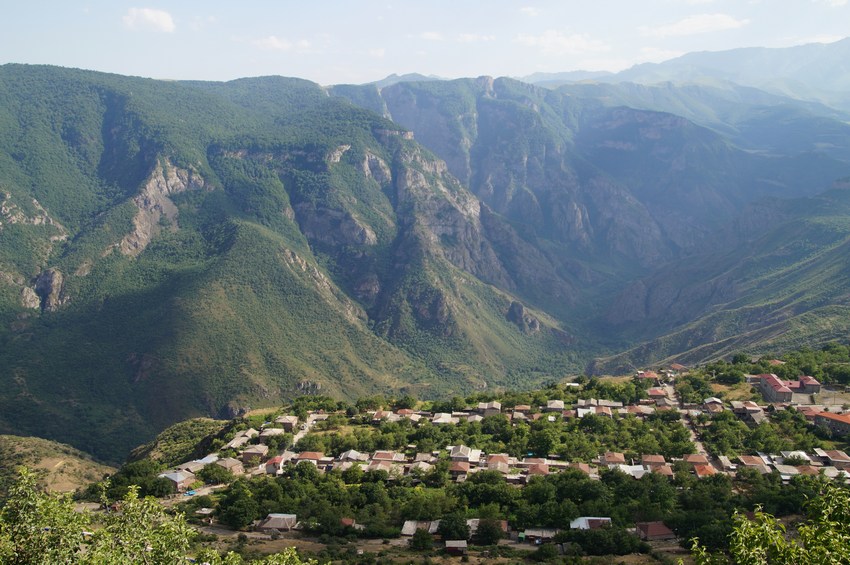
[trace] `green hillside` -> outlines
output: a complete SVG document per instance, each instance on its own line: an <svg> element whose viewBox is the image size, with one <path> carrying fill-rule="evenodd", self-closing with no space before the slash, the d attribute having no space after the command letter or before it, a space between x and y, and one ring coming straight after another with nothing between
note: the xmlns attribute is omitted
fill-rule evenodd
<svg viewBox="0 0 850 565"><path fill-rule="evenodd" d="M326 95L315 83L274 77L219 83L169 83L53 68L6 65L0 69L2 136L0 143L0 179L5 213L0 231L0 365L4 392L0 397L0 429L63 439L108 461L122 460L128 449L173 422L192 416L224 416L314 391L347 398L378 392L411 390L433 396L556 376L580 368L584 360L555 319L539 314L533 332L507 319L517 284L496 247L485 232L479 202L394 123ZM492 214L485 228L510 242L518 240L511 226ZM557 279L550 265L535 268Z"/></svg>

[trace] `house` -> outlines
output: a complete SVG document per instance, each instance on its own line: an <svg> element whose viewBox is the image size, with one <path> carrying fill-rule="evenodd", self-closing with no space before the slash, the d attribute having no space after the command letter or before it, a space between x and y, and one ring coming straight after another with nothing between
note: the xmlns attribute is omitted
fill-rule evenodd
<svg viewBox="0 0 850 565"><path fill-rule="evenodd" d="M477 409L478 412L485 417L493 415L500 414L502 407L501 403L497 401L491 401L485 403L483 402L479 403Z"/></svg>
<svg viewBox="0 0 850 565"><path fill-rule="evenodd" d="M840 414L828 412L822 412L815 416L814 421L815 425L824 427L830 430L834 435L841 436L847 435L850 431L850 415L846 414Z"/></svg>
<svg viewBox="0 0 850 565"><path fill-rule="evenodd" d="M666 461L663 455L657 454L644 454L641 458L641 464L650 468L665 465Z"/></svg>
<svg viewBox="0 0 850 565"><path fill-rule="evenodd" d="M177 492L182 492L188 490L193 483L197 480L193 473L186 471L173 471L160 474L158 477L167 479L171 482Z"/></svg>
<svg viewBox="0 0 850 565"><path fill-rule="evenodd" d="M453 461L450 465L448 471L451 476L456 478L462 475L468 474L470 470L470 464L465 461Z"/></svg>
<svg viewBox="0 0 850 565"><path fill-rule="evenodd" d="M774 467L776 471L780 474L781 479L784 481L788 481L794 476L801 474L798 468L790 465L776 464Z"/></svg>
<svg viewBox="0 0 850 565"><path fill-rule="evenodd" d="M562 412L565 408L564 401L562 400L548 400L544 411L549 412Z"/></svg>
<svg viewBox="0 0 850 565"><path fill-rule="evenodd" d="M247 448L242 452L241 457L243 464L254 464L261 463L266 460L270 448L264 444L258 444ZM253 463L255 460L257 463Z"/></svg>
<svg viewBox="0 0 850 565"><path fill-rule="evenodd" d="M286 432L291 433L297 429L298 425L298 417L294 415L282 415L275 419L275 423L280 425Z"/></svg>
<svg viewBox="0 0 850 565"><path fill-rule="evenodd" d="M692 467L697 478L703 478L717 474L717 472L713 466L706 464L697 464Z"/></svg>
<svg viewBox="0 0 850 565"><path fill-rule="evenodd" d="M709 461L707 456L702 454L688 454L684 456L683 461L691 465L708 465Z"/></svg>
<svg viewBox="0 0 850 565"><path fill-rule="evenodd" d="M846 469L850 470L850 458L845 452L838 450L823 450L817 447L814 451L821 459L824 465L832 466L838 469Z"/></svg>
<svg viewBox="0 0 850 565"><path fill-rule="evenodd" d="M408 520L404 522L401 531L401 536L413 536L416 531L420 529L424 530L431 534L436 534L440 520L432 521L424 521Z"/></svg>
<svg viewBox="0 0 850 565"><path fill-rule="evenodd" d="M625 464L625 457L623 453L617 452L606 452L602 457L599 464L608 465L616 465Z"/></svg>
<svg viewBox="0 0 850 565"><path fill-rule="evenodd" d="M740 455L736 458L738 459L739 467L743 467L752 468L758 470L760 473L765 474L769 473L770 471L762 458L758 456L746 455Z"/></svg>
<svg viewBox="0 0 850 565"><path fill-rule="evenodd" d="M449 456L452 461L465 461L471 463L478 464L481 458L481 449L475 449L462 445L457 446L452 446L450 452Z"/></svg>
<svg viewBox="0 0 850 565"><path fill-rule="evenodd" d="M365 454L352 449L342 453L338 458L339 461L364 462L368 460L369 458L368 454Z"/></svg>
<svg viewBox="0 0 850 565"><path fill-rule="evenodd" d="M737 469L737 465L733 464L729 458L724 455L720 455L722 456L718 456L718 461L724 471L734 471Z"/></svg>
<svg viewBox="0 0 850 565"><path fill-rule="evenodd" d="M647 541L672 540L677 538L675 533L661 521L656 521L654 522L639 522L635 524L640 539Z"/></svg>
<svg viewBox="0 0 850 565"><path fill-rule="evenodd" d="M570 529L579 529L583 530L594 529L598 529L610 526L612 521L610 517L580 517L570 522Z"/></svg>
<svg viewBox="0 0 850 565"><path fill-rule="evenodd" d="M306 451L298 454L294 459L296 464L303 462L309 462L313 464L318 466L319 462L324 458L324 454L320 452L314 452Z"/></svg>
<svg viewBox="0 0 850 565"><path fill-rule="evenodd" d="M667 398L667 393L665 389L661 388L649 388L647 392L648 397L653 400L659 400L663 398Z"/></svg>
<svg viewBox="0 0 850 565"><path fill-rule="evenodd" d="M451 414L445 413L435 413L432 419L432 423L436 425L441 424L456 424L460 421L456 418L454 418Z"/></svg>
<svg viewBox="0 0 850 565"><path fill-rule="evenodd" d="M653 371L637 371L636 375L635 375L637 379L652 382L656 384L660 383L659 375Z"/></svg>
<svg viewBox="0 0 850 565"><path fill-rule="evenodd" d="M268 533L288 531L296 528L298 524L296 514L287 514L273 513L268 515L265 519L259 522L255 528L258 531Z"/></svg>
<svg viewBox="0 0 850 565"><path fill-rule="evenodd" d="M239 475L244 474L245 471L242 462L236 459L232 458L224 458L216 461L215 464L220 466L229 471L235 475Z"/></svg>
<svg viewBox="0 0 850 565"><path fill-rule="evenodd" d="M245 445L252 439L258 436L260 432L250 427L248 430L244 430L237 433L232 440L223 446L226 449L238 449Z"/></svg>
<svg viewBox="0 0 850 565"><path fill-rule="evenodd" d="M540 463L532 465L528 468L527 473L528 477L535 476L544 476L549 475L550 471L548 465L544 463Z"/></svg>
<svg viewBox="0 0 850 565"><path fill-rule="evenodd" d="M282 455L278 455L266 461L265 468L265 473L273 475L280 474L284 465L284 459Z"/></svg>
<svg viewBox="0 0 850 565"><path fill-rule="evenodd" d="M673 478L675 476L674 472L672 468L669 464L659 466L655 467L651 467L651 472L659 474L665 476L669 478Z"/></svg>
<svg viewBox="0 0 850 565"><path fill-rule="evenodd" d="M643 475L650 471L642 465L631 465L622 464L614 466L610 466L610 468L615 468L620 471L626 474L631 476L636 479L639 479L643 477Z"/></svg>
<svg viewBox="0 0 850 565"><path fill-rule="evenodd" d="M400 463L405 461L405 457L403 453L399 453L394 451L377 451L372 454L371 459L373 461L386 461Z"/></svg>
<svg viewBox="0 0 850 565"><path fill-rule="evenodd" d="M409 466L409 472L414 473L425 474L433 470L434 465L424 461L417 461Z"/></svg>
<svg viewBox="0 0 850 565"><path fill-rule="evenodd" d="M525 542L536 543L538 544L543 542L552 540L561 530L556 528L528 528L523 532L519 533L518 540L520 543Z"/></svg>
<svg viewBox="0 0 850 565"><path fill-rule="evenodd" d="M266 428L260 433L259 437L259 441L264 444L268 442L270 438L282 436L288 432L283 428Z"/></svg>
<svg viewBox="0 0 850 565"><path fill-rule="evenodd" d="M446 540L445 545L445 549L448 554L453 555L466 555L468 549L467 544L467 540Z"/></svg>

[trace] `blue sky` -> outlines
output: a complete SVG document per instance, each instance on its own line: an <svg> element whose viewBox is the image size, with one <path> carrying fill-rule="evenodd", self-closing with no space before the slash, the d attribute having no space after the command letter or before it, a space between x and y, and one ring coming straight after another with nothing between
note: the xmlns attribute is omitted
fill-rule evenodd
<svg viewBox="0 0 850 565"><path fill-rule="evenodd" d="M0 63L41 63L166 79L228 80L248 76L273 75L295 76L326 84L372 82L393 73L416 72L450 78L466 76L524 76L532 73L577 70L620 70L641 62L658 62L692 51L711 51L750 46L782 47L813 42L832 42L850 35L850 0L546 0L536 1L480 0L302 0L184 1L61 0L18 1L4 6L0 29Z"/></svg>

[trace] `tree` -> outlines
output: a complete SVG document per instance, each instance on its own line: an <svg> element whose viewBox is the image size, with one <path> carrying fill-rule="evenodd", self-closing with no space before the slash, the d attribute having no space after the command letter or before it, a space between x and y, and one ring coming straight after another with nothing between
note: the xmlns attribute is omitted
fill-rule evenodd
<svg viewBox="0 0 850 565"><path fill-rule="evenodd" d="M85 562L96 564L127 563L176 564L185 562L185 557L196 532L187 524L182 514L169 515L158 501L152 498L139 498L137 489L132 487L121 503L121 511L106 514L101 527L95 531Z"/></svg>
<svg viewBox="0 0 850 565"><path fill-rule="evenodd" d="M478 527L475 536L476 543L487 546L488 545L496 545L503 536L501 524L498 520L490 519L480 519Z"/></svg>
<svg viewBox="0 0 850 565"><path fill-rule="evenodd" d="M447 515L442 518L438 527L438 534L445 540L465 540L469 539L469 528L466 521L466 517L462 513L456 512Z"/></svg>
<svg viewBox="0 0 850 565"><path fill-rule="evenodd" d="M417 551L427 551L432 549L434 543L433 536L425 529L421 528L417 528L408 543L410 549Z"/></svg>
<svg viewBox="0 0 850 565"><path fill-rule="evenodd" d="M197 472L197 477L202 480L207 484L231 483L235 478L232 472L218 464L212 463L206 465Z"/></svg>
<svg viewBox="0 0 850 565"><path fill-rule="evenodd" d="M808 517L805 523L797 527L797 537L787 538L785 527L774 517L757 509L753 521L738 512L734 517L734 527L729 539L729 556L734 563L747 565L769 563L779 565L806 563L827 564L850 564L850 492L845 488L827 483L818 497L812 498L806 506ZM710 552L700 544L698 539L694 539L692 549L696 562L700 565L708 565L729 562L725 556Z"/></svg>
<svg viewBox="0 0 850 565"><path fill-rule="evenodd" d="M295 549L291 547L285 549L279 553L273 554L261 559L245 562L241 556L234 552L230 552L223 556L211 549L206 549L199 552L195 558L195 562L204 563L211 565L317 565L317 560L305 560L299 557Z"/></svg>
<svg viewBox="0 0 850 565"><path fill-rule="evenodd" d="M21 469L16 482L10 487L8 500L0 515L0 562L12 565L18 564L63 563L76 561L81 548L82 534L90 522L90 516L74 512L72 500L69 496L42 492L37 487L35 475L26 469Z"/></svg>
<svg viewBox="0 0 850 565"><path fill-rule="evenodd" d="M116 563L132 563L173 564L184 563L194 532L181 514L169 515L154 498L138 498L138 487L130 487L121 504L121 511L94 517L89 513L79 513L74 510L72 501L68 495L40 491L37 487L34 475L24 468L10 489L10 497L0 513L0 562L7 564L35 564L76 563L88 565L102 565ZM94 530L87 541L86 530Z"/></svg>

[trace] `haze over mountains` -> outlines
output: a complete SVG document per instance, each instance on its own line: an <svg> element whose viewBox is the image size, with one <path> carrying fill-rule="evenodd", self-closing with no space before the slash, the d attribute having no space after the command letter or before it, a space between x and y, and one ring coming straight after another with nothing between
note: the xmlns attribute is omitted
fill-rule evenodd
<svg viewBox="0 0 850 565"><path fill-rule="evenodd" d="M844 337L848 328L850 205L850 83L845 40L835 44L688 56L588 82L538 86L507 78L484 77L445 81L400 76L377 84L323 87L304 80L269 77L213 82L166 82L51 67L4 65L0 76L0 430L57 438L112 462L171 422L197 415L230 416L245 408L315 391L345 397L393 390L433 398L493 387L530 386L574 372L622 370L671 359L693 363L741 350L756 352Z"/></svg>

